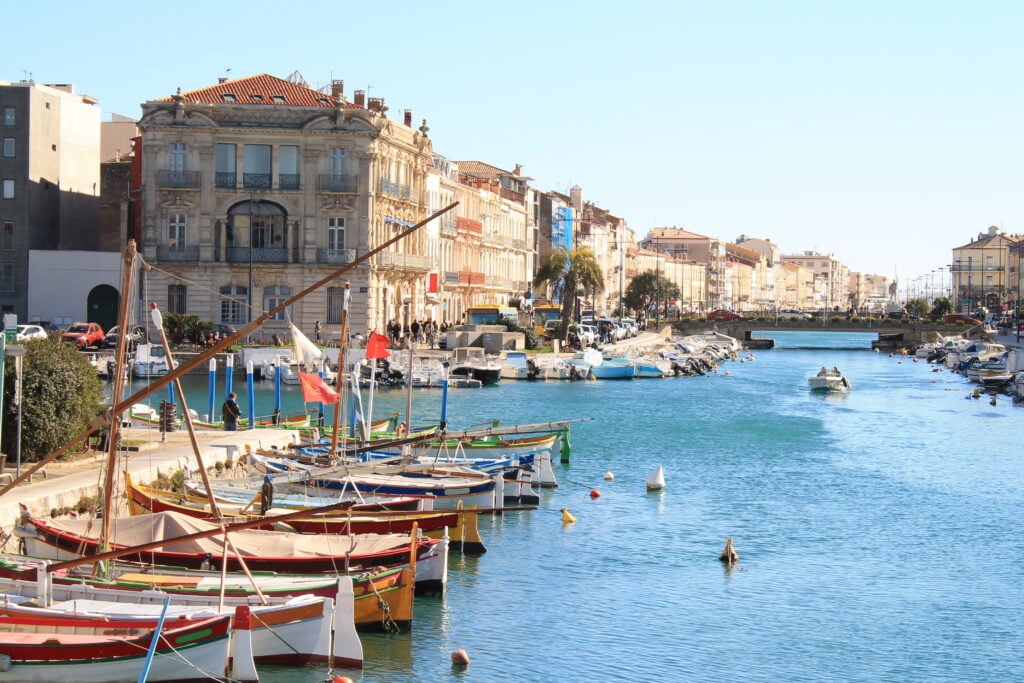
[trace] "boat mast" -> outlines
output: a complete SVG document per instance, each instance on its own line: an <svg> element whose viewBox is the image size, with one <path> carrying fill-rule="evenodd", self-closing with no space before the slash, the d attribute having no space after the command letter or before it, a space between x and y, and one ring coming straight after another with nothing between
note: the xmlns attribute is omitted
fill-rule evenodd
<svg viewBox="0 0 1024 683"><path fill-rule="evenodd" d="M344 377L347 364L348 338L348 317L350 297L350 283L346 281L343 292L339 344L338 368L335 380L335 386L340 398L334 403L333 427L331 445L332 456L338 452L338 444L341 415L341 398L344 394Z"/></svg>

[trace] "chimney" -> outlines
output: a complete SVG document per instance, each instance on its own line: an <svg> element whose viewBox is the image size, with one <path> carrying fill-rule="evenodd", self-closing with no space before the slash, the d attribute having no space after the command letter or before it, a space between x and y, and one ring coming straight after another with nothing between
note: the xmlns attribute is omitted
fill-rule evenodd
<svg viewBox="0 0 1024 683"><path fill-rule="evenodd" d="M411 109L404 109L404 126L411 128L412 124L412 119L413 113Z"/></svg>
<svg viewBox="0 0 1024 683"><path fill-rule="evenodd" d="M218 83L221 84L225 83L229 80L228 79L227 77L219 77L218 79Z"/></svg>
<svg viewBox="0 0 1024 683"><path fill-rule="evenodd" d="M365 107L365 90L360 90L358 89L354 91L354 102L356 106L361 108Z"/></svg>
<svg viewBox="0 0 1024 683"><path fill-rule="evenodd" d="M577 213L581 213L583 205L582 194L582 188L576 185L574 185L570 190L570 204Z"/></svg>
<svg viewBox="0 0 1024 683"><path fill-rule="evenodd" d="M337 100L344 100L344 80L332 80L331 85L331 96Z"/></svg>
<svg viewBox="0 0 1024 683"><path fill-rule="evenodd" d="M514 176L518 177L522 175L522 165L517 163L514 168L513 173Z"/></svg>
<svg viewBox="0 0 1024 683"><path fill-rule="evenodd" d="M384 98L368 98L368 106L367 108L375 112L381 112L382 107L384 103Z"/></svg>

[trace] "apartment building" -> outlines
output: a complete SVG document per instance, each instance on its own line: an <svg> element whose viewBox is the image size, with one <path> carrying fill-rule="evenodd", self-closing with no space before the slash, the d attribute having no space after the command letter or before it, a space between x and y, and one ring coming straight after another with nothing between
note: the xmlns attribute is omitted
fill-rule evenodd
<svg viewBox="0 0 1024 683"><path fill-rule="evenodd" d="M275 307L343 265L350 263L428 216L429 196L427 178L433 167L433 152L426 122L415 129L411 110L404 110L402 123L391 119L384 98L370 98L357 89L351 102L345 97L343 81L333 81L326 92L314 89L297 73L285 79L263 74L218 83L144 103L140 122L141 250L147 260L159 267L146 276L150 296L169 312L194 314L217 323L240 326ZM428 246L428 234L421 229L345 274L352 291L349 322L351 331L380 329L394 317L427 317L432 273L438 274ZM341 322L343 282L316 291L266 322L268 332L285 331L289 320L310 331L318 320L329 326Z"/></svg>
<svg viewBox="0 0 1024 683"><path fill-rule="evenodd" d="M13 312L23 321L39 315L28 307L30 250L98 250L97 234L100 187L100 111L94 98L75 93L75 86L68 84L40 84L28 80L19 82L0 81L0 245L0 307L5 312ZM103 323L116 318L118 290L102 276L75 281L77 288L65 292L66 311L71 315L90 316L89 320Z"/></svg>
<svg viewBox="0 0 1024 683"><path fill-rule="evenodd" d="M809 307L805 303L804 308L832 311L846 311L851 305L848 289L849 269L837 259L830 255L821 254L815 251L805 251L799 254L785 255L782 258L806 269L814 274L814 289Z"/></svg>
<svg viewBox="0 0 1024 683"><path fill-rule="evenodd" d="M1014 263L1011 257L1011 250L1016 257L1022 237L1018 235L1006 235L996 226L991 226L978 234L977 238L952 250L951 272L954 306L957 310L966 313L983 307L992 311L1016 301L1018 293L1011 285L1011 269L1015 271L1020 262Z"/></svg>

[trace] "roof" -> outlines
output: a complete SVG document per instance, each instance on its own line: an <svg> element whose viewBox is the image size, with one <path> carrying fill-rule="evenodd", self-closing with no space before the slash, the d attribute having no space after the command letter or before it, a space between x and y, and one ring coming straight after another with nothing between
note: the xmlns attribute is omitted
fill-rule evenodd
<svg viewBox="0 0 1024 683"><path fill-rule="evenodd" d="M227 81L195 90L180 93L185 102L197 104L228 104L334 108L338 101L332 96L293 82L266 74L259 74L252 76ZM156 100L164 102L173 101L175 97L167 97ZM345 102L345 108L360 108L353 104Z"/></svg>
<svg viewBox="0 0 1024 683"><path fill-rule="evenodd" d="M496 178L500 176L510 176L510 172L479 161L457 161L459 172L467 175L486 178Z"/></svg>

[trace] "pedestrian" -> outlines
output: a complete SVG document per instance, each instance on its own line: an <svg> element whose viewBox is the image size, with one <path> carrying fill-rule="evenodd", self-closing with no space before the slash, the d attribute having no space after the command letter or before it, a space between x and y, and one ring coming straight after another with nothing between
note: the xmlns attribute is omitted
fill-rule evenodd
<svg viewBox="0 0 1024 683"><path fill-rule="evenodd" d="M320 321L318 319L315 323L315 340L317 345L321 345L321 334L322 330Z"/></svg>
<svg viewBox="0 0 1024 683"><path fill-rule="evenodd" d="M237 431L238 427L238 421L241 415L241 411L236 399L237 399L236 393L232 392L225 401L222 406L222 418L225 431Z"/></svg>

